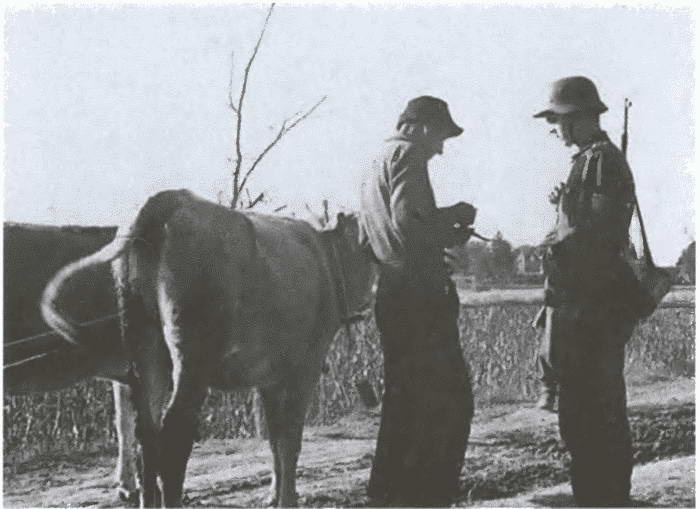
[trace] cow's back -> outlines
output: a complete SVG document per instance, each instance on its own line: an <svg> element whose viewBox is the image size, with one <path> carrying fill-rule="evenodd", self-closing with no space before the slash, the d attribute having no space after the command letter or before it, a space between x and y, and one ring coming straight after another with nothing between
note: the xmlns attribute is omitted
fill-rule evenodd
<svg viewBox="0 0 700 509"><path fill-rule="evenodd" d="M96 251L114 238L116 227L61 227L4 223L4 337L6 342L43 332L49 329L40 316L39 302L45 286L58 270L70 262ZM104 269L77 279L73 284L81 289L71 302L61 302L78 320L88 320L117 312L109 266Z"/></svg>
<svg viewBox="0 0 700 509"><path fill-rule="evenodd" d="M275 309L277 315L286 313L298 323L301 317L307 317L311 320L318 318L321 305L334 299L331 271L327 254L321 241L319 232L315 230L306 222L287 218L254 214L247 214L255 230L258 262L264 265L264 278L261 283L269 285L272 301L266 300L262 304L268 304Z"/></svg>
<svg viewBox="0 0 700 509"><path fill-rule="evenodd" d="M337 326L337 312L330 266L318 232L305 222L286 218L248 213L247 217L252 222L256 246L253 277L249 279L241 309L243 322L251 325L244 329L242 338L244 351L257 351L259 365L263 356L270 369L268 374L257 381L257 385L263 385L276 379L281 373L292 372L300 366L311 366L320 361ZM239 373L256 364L256 355L246 358L241 352L242 362L229 365L227 371L231 373Z"/></svg>
<svg viewBox="0 0 700 509"><path fill-rule="evenodd" d="M193 196L180 195L179 206L165 216L162 240L152 231L137 231L148 242L133 245L138 254L130 277L140 286L138 293L153 296L145 299L147 307L154 307L156 296L152 282L158 280L169 300L181 309L191 308L187 314L207 324L206 340L216 342L214 359L227 358L212 385L223 387L271 384L273 377L307 361L317 351L319 357L325 350L324 340L337 328L337 315L330 268L319 233L304 221L233 210ZM228 338L222 342L215 338Z"/></svg>

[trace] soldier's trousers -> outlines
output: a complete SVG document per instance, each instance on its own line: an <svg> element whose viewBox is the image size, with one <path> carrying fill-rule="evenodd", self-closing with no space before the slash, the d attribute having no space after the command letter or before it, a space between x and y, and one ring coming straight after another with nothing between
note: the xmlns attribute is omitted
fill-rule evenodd
<svg viewBox="0 0 700 509"><path fill-rule="evenodd" d="M574 304L562 304L552 314L553 338L556 343L553 353L560 388L559 399L559 425L561 435L571 455L571 482L576 503L581 506L624 506L629 504L630 482L633 464L630 430L626 410L626 391L623 373L625 344L631 335L635 322L621 315L612 308L584 311Z"/></svg>
<svg viewBox="0 0 700 509"><path fill-rule="evenodd" d="M457 322L459 310L458 299L453 285L445 292L428 291L405 284L389 283L380 277L376 301L375 314L383 348L385 385L381 421L368 489L372 505L401 506L448 506L459 491L459 477L463 464L473 411L473 401L470 379L459 342Z"/></svg>
<svg viewBox="0 0 700 509"><path fill-rule="evenodd" d="M546 307L541 310L544 314L541 324L536 324L539 335L539 343L537 359L537 368L538 374L541 384L541 392L556 395L558 391L558 383L554 366L554 349L556 346L552 339L551 321L552 307Z"/></svg>

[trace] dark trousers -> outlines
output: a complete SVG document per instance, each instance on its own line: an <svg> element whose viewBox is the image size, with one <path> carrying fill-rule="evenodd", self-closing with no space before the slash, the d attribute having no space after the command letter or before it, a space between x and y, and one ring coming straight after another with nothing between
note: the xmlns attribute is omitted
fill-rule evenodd
<svg viewBox="0 0 700 509"><path fill-rule="evenodd" d="M552 338L556 343L554 351L554 366L559 384L559 425L561 435L571 455L571 483L576 503L581 506L625 506L629 504L630 482L633 465L631 438L626 409L626 391L623 373L625 344L631 335L635 322L623 316L612 307L587 310L573 304L562 304L554 309L552 316Z"/></svg>
<svg viewBox="0 0 700 509"><path fill-rule="evenodd" d="M459 304L453 284L445 292L429 291L408 283L392 282L380 277L376 301L375 314L384 353L384 391L382 413L376 451L367 490L373 505L402 506L448 506L459 491L459 477L463 464L473 411L471 383L460 345L457 324Z"/></svg>

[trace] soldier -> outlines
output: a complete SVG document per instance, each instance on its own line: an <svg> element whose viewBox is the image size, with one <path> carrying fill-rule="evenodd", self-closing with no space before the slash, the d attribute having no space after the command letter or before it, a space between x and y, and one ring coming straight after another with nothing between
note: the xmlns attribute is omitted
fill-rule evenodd
<svg viewBox="0 0 700 509"><path fill-rule="evenodd" d="M625 346L639 317L635 306L640 293L633 272L623 258L623 252L628 243L628 231L634 205L634 186L631 172L624 156L600 127L599 115L607 110L592 81L584 77L567 77L552 84L549 107L534 116L556 125L558 135L567 147L575 145L580 149L574 156L568 181L554 190L553 198L557 205L557 224L546 240L545 272L547 277L545 300L547 311L543 316L547 339L551 342L545 353L551 363L551 373L559 384L559 402L558 409L560 433L572 458L570 470L573 493L576 503L583 506L624 506L629 504L630 482L633 464L630 431L626 411L626 391L623 373Z"/></svg>
<svg viewBox="0 0 700 509"><path fill-rule="evenodd" d="M467 242L476 211L472 206L462 202L447 208L437 208L426 164L435 154L442 154L444 141L464 131L452 121L446 102L434 97L422 96L409 101L399 119L396 134L385 142L362 186L362 230L380 266L375 312L384 355L385 385L381 421L368 492L373 505L404 506L448 506L457 493L473 411L471 383L460 345L457 323L459 304L455 288L443 260L443 248Z"/></svg>

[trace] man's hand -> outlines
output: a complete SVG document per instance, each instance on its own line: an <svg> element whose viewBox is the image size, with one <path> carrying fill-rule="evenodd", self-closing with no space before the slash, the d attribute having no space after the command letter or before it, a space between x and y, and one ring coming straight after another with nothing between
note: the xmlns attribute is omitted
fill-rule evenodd
<svg viewBox="0 0 700 509"><path fill-rule="evenodd" d="M463 229L473 224L475 219L476 213L476 208L470 204L463 202L459 202L448 209L453 213L454 224L459 224Z"/></svg>
<svg viewBox="0 0 700 509"><path fill-rule="evenodd" d="M447 232L445 243L445 247L451 248L466 243L470 238L472 236L473 230L471 227L453 227Z"/></svg>
<svg viewBox="0 0 700 509"><path fill-rule="evenodd" d="M552 191L549 195L548 199L550 203L555 205L559 203L560 198L566 188L566 184L564 182L560 182Z"/></svg>
<svg viewBox="0 0 700 509"><path fill-rule="evenodd" d="M437 224L441 240L439 242L444 247L454 247L462 244L468 241L474 231L471 227L475 219L476 210L473 206L464 202L460 202L452 206L439 209L439 214Z"/></svg>

